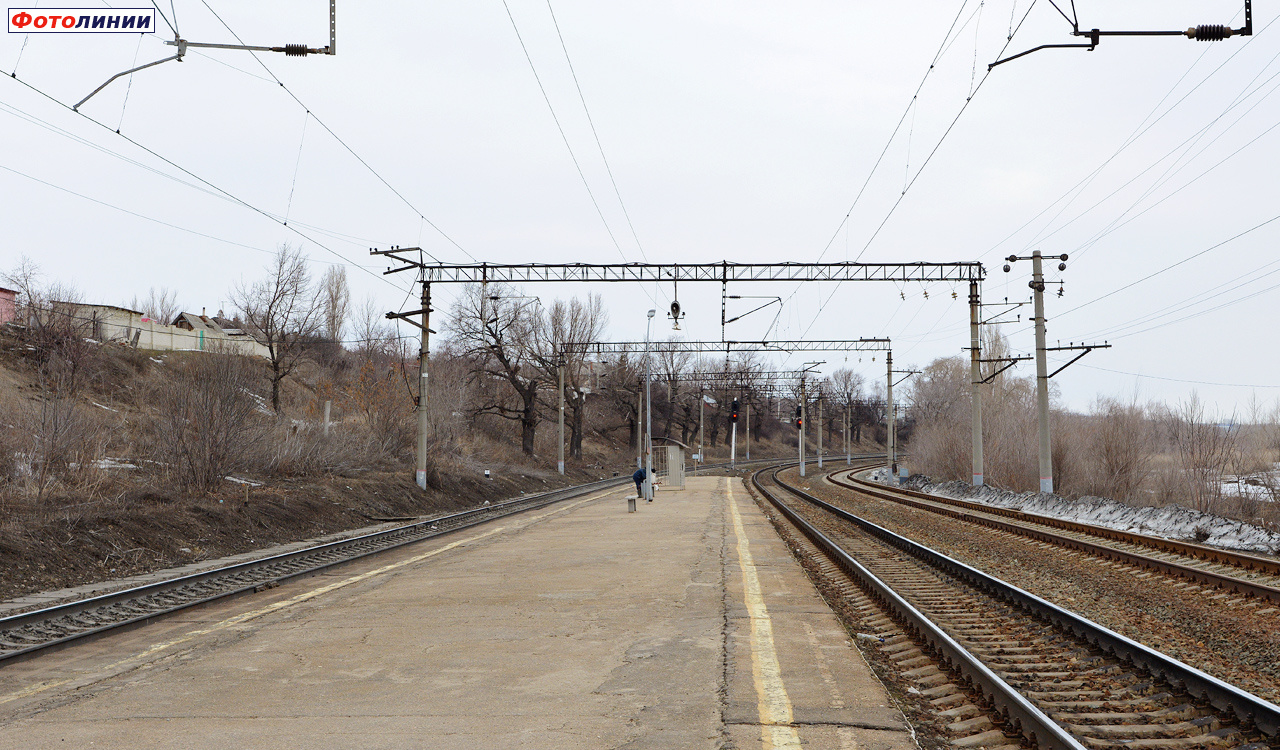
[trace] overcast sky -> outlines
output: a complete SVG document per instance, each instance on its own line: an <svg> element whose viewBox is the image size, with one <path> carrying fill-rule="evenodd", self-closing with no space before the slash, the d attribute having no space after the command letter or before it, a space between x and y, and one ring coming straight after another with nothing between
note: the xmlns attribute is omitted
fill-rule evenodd
<svg viewBox="0 0 1280 750"><path fill-rule="evenodd" d="M279 242L299 243L321 273L325 263L348 263L354 294L395 310L405 303L408 278L384 278L367 248L418 245L445 262L983 261L985 301L1027 299L1030 263L1000 270L1008 254L1071 255L1064 273L1050 265L1049 341L1111 341L1054 379L1067 406L1086 410L1097 395L1176 401L1195 391L1224 412L1280 397L1280 217L1280 96L1279 8L1264 0L1255 11L1255 36L1208 44L1180 38L1106 38L1097 50L1045 50L986 72L1000 53L1071 41L1070 27L1047 0L891 3L515 0L355 3L338 3L337 56L289 57L236 51L202 50L114 82L75 113L69 108L114 73L173 54L171 31L146 35L6 35L0 42L0 269L12 269L24 254L93 301L121 304L153 287L173 288L188 311L224 307L233 284L256 277ZM958 284L734 285L729 294L782 296L785 301L730 326L731 338L893 338L896 362L920 366L968 346L966 289ZM174 0L178 29L189 41L236 43L217 15L248 45L327 44L328 7L322 0ZM644 338L645 311L678 295L688 314L682 336L718 340L720 291L717 287L547 286L525 288L544 299L604 292L615 340ZM1207 23L1243 24L1243 0L1076 1L1082 28L1174 30ZM825 354L827 372L846 363L880 379L883 362ZM614 180L606 171L551 15L553 11ZM1016 352L1034 347L1026 322L1003 326ZM447 307L456 289L437 289L437 308ZM673 334L660 313L654 337ZM730 300L730 317L755 305Z"/></svg>

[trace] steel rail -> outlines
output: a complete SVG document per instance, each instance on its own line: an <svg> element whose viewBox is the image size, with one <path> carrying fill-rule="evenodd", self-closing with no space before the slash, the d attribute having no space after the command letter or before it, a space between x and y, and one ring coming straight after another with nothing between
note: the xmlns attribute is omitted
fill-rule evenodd
<svg viewBox="0 0 1280 750"><path fill-rule="evenodd" d="M58 637L0 652L0 663L38 651L112 630L142 623L191 607L229 597L272 587L280 582L416 542L439 537L493 520L628 483L632 479L628 475L513 499L495 504L435 517L406 525L187 575L0 618L0 647L15 646L13 641L5 642L7 633L24 628L66 629L53 621L62 620L76 627L103 617L95 614L108 607L125 607L149 597L187 595L202 588L232 583L216 591L152 611L140 611L137 615L109 621ZM290 566L304 562L309 558L321 558L297 569L236 585L236 576L248 577L271 566ZM147 606L140 603L131 608L145 610ZM437 527L452 524L443 529Z"/></svg>
<svg viewBox="0 0 1280 750"><path fill-rule="evenodd" d="M1234 714L1242 727L1255 727L1274 743L1280 740L1280 707L1166 655L970 566L817 498L778 479L774 470L774 481L788 492L841 519L854 524L875 537L998 599L1017 605L1033 616L1053 624L1061 630L1071 633L1123 662L1134 665L1220 710Z"/></svg>
<svg viewBox="0 0 1280 750"><path fill-rule="evenodd" d="M850 477L848 483L833 476L846 470L829 473L828 478L834 485L882 499L1038 540L1170 575L1174 575L1216 588L1222 588L1249 596L1280 603L1280 588L1273 586L1108 546L971 513L967 510L1010 517L1029 523L1049 526L1140 545L1134 538L1154 540L1159 538L1125 532L1103 533L1115 531L1091 525L936 496L905 489L884 488ZM1280 570L1280 563L1247 555L1239 555L1238 568L1255 569L1263 562ZM1224 551L1217 551L1223 554L1213 557L1214 562L1230 563L1236 556ZM1197 545L1175 544L1200 549L1213 549Z"/></svg>
<svg viewBox="0 0 1280 750"><path fill-rule="evenodd" d="M507 500L499 503L435 517L389 529L159 581L83 599L79 599L0 618L0 664L56 646L153 620L188 608L235 596L270 588L283 581L407 545L473 527L486 522L629 483L632 478L628 475ZM31 631L64 634L28 644ZM729 469L730 463L704 465L697 470ZM272 567L286 568L263 578L261 572ZM158 607L157 602L168 598L173 601ZM778 459L753 459L754 464ZM107 608L117 608L115 613L106 612Z"/></svg>
<svg viewBox="0 0 1280 750"><path fill-rule="evenodd" d="M772 470L774 480L779 486L805 499L821 503L797 488L791 488L775 476L782 467L758 470L752 477L753 484L771 503L846 572L896 615L906 628L926 643L954 671L960 674L969 685L988 699L1017 731L1041 750L1085 750L1083 745L955 640L924 614L823 533L769 491L759 479L760 474Z"/></svg>

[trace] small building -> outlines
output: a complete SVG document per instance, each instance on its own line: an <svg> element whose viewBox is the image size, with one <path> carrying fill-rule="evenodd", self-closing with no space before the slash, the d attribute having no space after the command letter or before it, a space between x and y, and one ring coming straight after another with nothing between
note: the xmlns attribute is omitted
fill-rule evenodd
<svg viewBox="0 0 1280 750"><path fill-rule="evenodd" d="M17 319L17 290L0 287L0 325L13 322Z"/></svg>
<svg viewBox="0 0 1280 750"><path fill-rule="evenodd" d="M240 329L232 329L234 333L226 331L212 319L202 314L180 313L171 324L151 319L139 311L116 306L65 302L54 302L54 313L70 315L84 327L86 337L102 343L114 342L140 349L160 351L214 351L250 356L269 357L268 348Z"/></svg>

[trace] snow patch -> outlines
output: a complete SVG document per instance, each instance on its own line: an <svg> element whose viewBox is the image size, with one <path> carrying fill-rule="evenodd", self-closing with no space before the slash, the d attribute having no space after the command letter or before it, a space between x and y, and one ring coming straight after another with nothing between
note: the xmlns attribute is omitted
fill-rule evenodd
<svg viewBox="0 0 1280 750"><path fill-rule="evenodd" d="M985 486L975 487L959 480L934 485L924 475L912 475L904 485L921 492L1021 511L1030 514L1096 525L1118 530L1205 544L1230 549L1253 551L1276 554L1280 552L1280 535L1254 525L1173 505L1162 507L1136 507L1105 498L1086 496L1074 500L1047 493L1018 493ZM884 483L884 478L872 480Z"/></svg>

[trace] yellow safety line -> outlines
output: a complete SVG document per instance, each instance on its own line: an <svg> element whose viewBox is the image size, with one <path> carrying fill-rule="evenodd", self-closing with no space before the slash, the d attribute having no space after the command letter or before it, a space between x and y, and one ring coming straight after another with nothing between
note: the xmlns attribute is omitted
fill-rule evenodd
<svg viewBox="0 0 1280 750"><path fill-rule="evenodd" d="M762 741L765 748L801 748L800 738L793 724L792 705L783 680L773 637L772 622L763 598L759 579L733 491L733 480L727 480L729 507L737 542L737 554L744 585L744 602L749 613L751 625L751 651L754 681L758 698L758 709L762 730Z"/></svg>
<svg viewBox="0 0 1280 750"><path fill-rule="evenodd" d="M214 633L301 603L330 592L425 560L461 546L501 533L507 527L501 526L473 536L458 540L434 550L298 594L288 599L231 617L209 626L190 631L174 639L153 645L147 649L101 668L100 672L109 672L202 636ZM0 697L0 705L43 692L67 683L72 679L64 679L35 685ZM531 518L530 523L538 521L555 514L567 511L616 491L611 490Z"/></svg>

